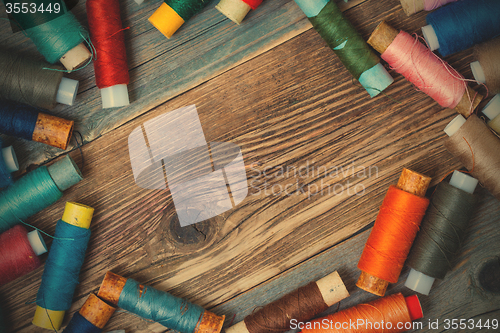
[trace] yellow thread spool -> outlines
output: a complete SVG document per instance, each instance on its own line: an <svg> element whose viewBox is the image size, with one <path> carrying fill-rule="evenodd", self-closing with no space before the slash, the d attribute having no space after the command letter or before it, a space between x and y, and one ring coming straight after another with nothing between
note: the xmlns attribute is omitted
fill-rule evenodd
<svg viewBox="0 0 500 333"><path fill-rule="evenodd" d="M166 3L162 3L162 4L148 19L151 24L156 28L164 35L168 38L171 38L174 33L180 28L185 21L168 5Z"/></svg>

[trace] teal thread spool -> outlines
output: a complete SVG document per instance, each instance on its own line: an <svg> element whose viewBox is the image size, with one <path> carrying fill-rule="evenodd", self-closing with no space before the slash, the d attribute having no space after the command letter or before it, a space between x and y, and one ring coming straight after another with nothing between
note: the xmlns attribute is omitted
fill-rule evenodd
<svg viewBox="0 0 500 333"><path fill-rule="evenodd" d="M49 252L38 293L36 302L37 306L32 324L40 327L52 330L59 330L63 321L65 313L71 306L74 293L76 287L79 282L79 274L85 258L85 254L90 237L90 226L93 215L94 209L84 205L72 202L67 202L62 218L57 222L55 233L55 237Z"/></svg>
<svg viewBox="0 0 500 333"><path fill-rule="evenodd" d="M371 97L375 97L392 83L393 79L381 64L379 59L349 21L345 18L340 10L333 0L294 0L297 4L304 12L315 29L337 55L347 69L360 83L367 91Z"/></svg>
<svg viewBox="0 0 500 333"><path fill-rule="evenodd" d="M68 155L61 160L47 167L43 166L27 174L0 193L0 232L4 232L22 221L46 208L54 203L61 198L65 190L82 180L83 176L73 160Z"/></svg>
<svg viewBox="0 0 500 333"><path fill-rule="evenodd" d="M27 36L33 41L39 51L49 63L53 64L59 61L70 71L79 67L85 63L90 59L91 55L83 43L88 34L71 12L68 11L64 1L60 0L45 1L43 0L31 0L29 3L28 14L21 11L17 14L13 9L11 14ZM11 0L3 0L8 10L14 8L14 4L19 5L19 1ZM31 4L35 5L37 9L33 14ZM50 5L52 9L51 13L45 9ZM39 7L45 10L40 12ZM59 8L57 14L55 8Z"/></svg>
<svg viewBox="0 0 500 333"><path fill-rule="evenodd" d="M141 285L133 279L127 279L108 271L102 283L97 296L111 304L116 305L143 318L157 322L169 328L182 333L219 333L222 328L224 320L224 316L219 316L185 300L174 296L170 294L153 288L149 286Z"/></svg>

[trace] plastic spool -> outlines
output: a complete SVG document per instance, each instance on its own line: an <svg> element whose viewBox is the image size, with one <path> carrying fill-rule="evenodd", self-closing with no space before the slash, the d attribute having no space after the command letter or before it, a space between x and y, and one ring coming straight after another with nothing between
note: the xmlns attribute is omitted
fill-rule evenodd
<svg viewBox="0 0 500 333"><path fill-rule="evenodd" d="M458 115L445 127L444 132L450 137L458 131L466 121L466 120L462 115Z"/></svg>
<svg viewBox="0 0 500 333"><path fill-rule="evenodd" d="M141 5L144 1L145 0L133 0L139 5Z"/></svg>
<svg viewBox="0 0 500 333"><path fill-rule="evenodd" d="M175 32L185 23L184 19L175 12L170 6L163 2L160 6L148 19L151 24L156 28L165 36L170 39Z"/></svg>
<svg viewBox="0 0 500 333"><path fill-rule="evenodd" d="M425 295L429 295L429 293L435 280L435 278L426 275L412 268L411 268L410 272L406 281L405 286L417 292ZM449 183L453 186L468 193L472 194L474 191L478 183L478 180L464 173L458 171L454 171Z"/></svg>
<svg viewBox="0 0 500 333"><path fill-rule="evenodd" d="M56 100L58 103L72 106L74 103L76 98L79 85L79 81L63 77L59 86L57 93Z"/></svg>
<svg viewBox="0 0 500 333"><path fill-rule="evenodd" d="M68 71L72 71L80 67L86 63L91 57L91 53L85 46L83 43L81 43L69 51L62 57L61 56L60 61L63 65Z"/></svg>
<svg viewBox="0 0 500 333"><path fill-rule="evenodd" d="M37 256L39 256L47 252L47 248L46 244L38 230L33 230L35 231L32 231L27 234L28 238L28 240L33 250Z"/></svg>
<svg viewBox="0 0 500 333"><path fill-rule="evenodd" d="M422 27L422 33L427 43L430 50L433 51L437 50L440 47L438 39L434 29L431 25L427 25Z"/></svg>
<svg viewBox="0 0 500 333"><path fill-rule="evenodd" d="M12 146L10 146L2 149L2 156L4 161L7 168L7 171L11 173L15 172L19 170L19 166L16 154Z"/></svg>
<svg viewBox="0 0 500 333"><path fill-rule="evenodd" d="M250 11L252 8L248 4L241 0L222 0L214 7L219 11L228 18L235 23L239 25Z"/></svg>
<svg viewBox="0 0 500 333"><path fill-rule="evenodd" d="M473 75L476 81L478 81L484 84L486 83L486 78L482 67L479 62L480 61L474 61L476 62L472 62L470 65L472 72Z"/></svg>
<svg viewBox="0 0 500 333"><path fill-rule="evenodd" d="M49 174L60 191L63 192L72 186L83 180L83 175L74 161L68 154L63 159L47 167L48 172Z"/></svg>
<svg viewBox="0 0 500 333"><path fill-rule="evenodd" d="M129 99L128 89L126 84L120 84L101 89L100 90L103 108L109 108L126 106L130 104Z"/></svg>
<svg viewBox="0 0 500 333"><path fill-rule="evenodd" d="M490 119L487 124L492 129L499 134L500 134L500 94L496 94L489 102L484 108L482 111L484 115L485 115Z"/></svg>

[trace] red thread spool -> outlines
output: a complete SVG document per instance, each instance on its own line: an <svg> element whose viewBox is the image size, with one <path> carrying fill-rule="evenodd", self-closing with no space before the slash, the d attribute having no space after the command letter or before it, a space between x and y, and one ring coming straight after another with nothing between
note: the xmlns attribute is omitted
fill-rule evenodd
<svg viewBox="0 0 500 333"><path fill-rule="evenodd" d="M391 185L385 197L371 233L358 263L358 268L363 271L356 285L361 288L376 295L383 296L389 283L396 283L426 211L429 201L424 195L432 178L404 168L396 187Z"/></svg>
<svg viewBox="0 0 500 333"><path fill-rule="evenodd" d="M257 8L262 2L262 0L243 0L244 2L250 6L253 10L257 9Z"/></svg>
<svg viewBox="0 0 500 333"><path fill-rule="evenodd" d="M88 0L86 3L87 14L91 39L95 49L94 62L95 77L97 86L100 90L103 104L103 108L118 107L129 105L129 99L127 85L130 81L129 77L125 45L125 39L120 14L119 0Z"/></svg>
<svg viewBox="0 0 500 333"><path fill-rule="evenodd" d="M361 304L310 322L304 325L303 333L314 333L339 332L352 333L356 332L373 333L379 332L390 333L395 333L404 332L413 328L412 321L422 318L423 314L420 303L416 295L410 296L405 298L400 292L365 304Z"/></svg>
<svg viewBox="0 0 500 333"><path fill-rule="evenodd" d="M38 268L41 264L38 256L47 251L45 244L38 231L31 232L29 238L27 230L19 224L11 228L0 235L0 286L10 282Z"/></svg>

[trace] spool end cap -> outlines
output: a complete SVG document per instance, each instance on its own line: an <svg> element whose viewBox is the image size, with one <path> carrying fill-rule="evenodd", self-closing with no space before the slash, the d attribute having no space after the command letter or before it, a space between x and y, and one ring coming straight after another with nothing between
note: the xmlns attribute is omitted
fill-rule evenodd
<svg viewBox="0 0 500 333"><path fill-rule="evenodd" d="M444 132L450 137L458 131L466 121L466 120L462 115L458 115L445 127Z"/></svg>
<svg viewBox="0 0 500 333"><path fill-rule="evenodd" d="M47 248L45 242L42 237L39 231L37 230L33 230L27 234L28 240L33 250L37 256L39 256L47 252Z"/></svg>
<svg viewBox="0 0 500 333"><path fill-rule="evenodd" d="M67 52L60 60L63 65L68 71L72 71L80 67L90 60L92 56L90 52L82 42Z"/></svg>
<svg viewBox="0 0 500 333"><path fill-rule="evenodd" d="M406 287L417 292L425 295L429 295L433 283L435 279L413 269L411 269L406 281L405 284ZM417 300L418 302L418 297ZM411 319L414 320L416 319Z"/></svg>
<svg viewBox="0 0 500 333"><path fill-rule="evenodd" d="M58 103L72 106L74 104L76 97L79 85L79 81L63 77L59 86L56 98L56 100Z"/></svg>
<svg viewBox="0 0 500 333"><path fill-rule="evenodd" d="M48 171L51 177L54 181L56 185L62 192L81 181L84 178L76 164L70 156L66 155L64 158L49 166L48 167Z"/></svg>
<svg viewBox="0 0 500 333"><path fill-rule="evenodd" d="M94 208L81 204L73 202L67 202L65 208L62 219L65 222L72 225L86 229L89 229L94 212Z"/></svg>
<svg viewBox="0 0 500 333"><path fill-rule="evenodd" d="M438 39L434 29L431 25L427 25L423 27L422 28L422 33L431 51L437 50L440 47Z"/></svg>
<svg viewBox="0 0 500 333"><path fill-rule="evenodd" d="M369 69L362 73L359 79L360 84L365 88L371 97L375 97L389 86L394 80L382 64L378 63L378 64Z"/></svg>
<svg viewBox="0 0 500 333"><path fill-rule="evenodd" d="M11 173L19 170L19 166L16 154L12 146L10 146L2 149L2 155L6 166L9 173L10 172Z"/></svg>
<svg viewBox="0 0 500 333"><path fill-rule="evenodd" d="M471 66L472 73L475 79L476 80L484 84L486 81L485 75L482 67L479 62L480 61L476 61L471 63L470 64L470 68Z"/></svg>
<svg viewBox="0 0 500 333"><path fill-rule="evenodd" d="M109 108L126 106L130 104L129 100L128 89L126 84L120 84L110 87L104 88L100 90L101 94L103 108Z"/></svg>
<svg viewBox="0 0 500 333"><path fill-rule="evenodd" d="M140 5L145 1L143 0L135 0L135 2L139 5Z"/></svg>
<svg viewBox="0 0 500 333"><path fill-rule="evenodd" d="M37 306L34 317L32 323L37 326L45 329L52 330L56 330L56 331L60 329L65 315L65 311L56 311L47 309Z"/></svg>
<svg viewBox="0 0 500 333"><path fill-rule="evenodd" d="M449 183L453 186L468 193L472 194L474 191L478 183L478 180L464 173L458 171L454 171Z"/></svg>
<svg viewBox="0 0 500 333"><path fill-rule="evenodd" d="M239 25L250 11L252 8L248 4L241 0L222 0L214 7L219 11L228 18L235 23Z"/></svg>
<svg viewBox="0 0 500 333"><path fill-rule="evenodd" d="M177 14L170 6L163 2L160 6L149 18L149 22L165 36L169 39L184 23L184 19Z"/></svg>
<svg viewBox="0 0 500 333"><path fill-rule="evenodd" d="M484 108L482 111L484 115L485 115L491 120L495 119L496 117L500 115L500 94L496 94L488 103Z"/></svg>
<svg viewBox="0 0 500 333"><path fill-rule="evenodd" d="M405 297L405 299L410 315L411 320L414 321L422 318L423 316L423 311L419 300L416 294L411 296Z"/></svg>

